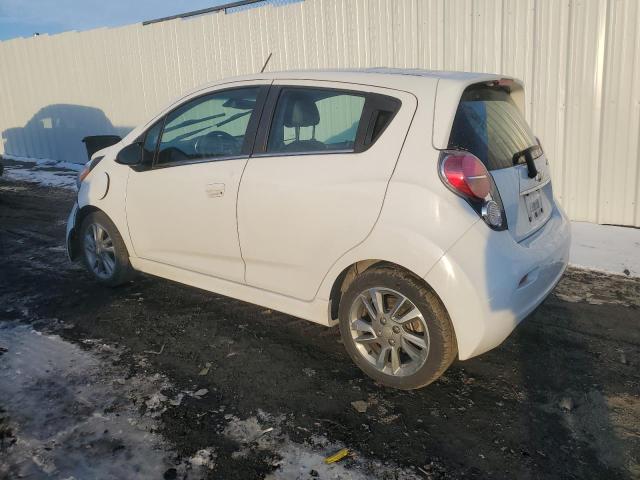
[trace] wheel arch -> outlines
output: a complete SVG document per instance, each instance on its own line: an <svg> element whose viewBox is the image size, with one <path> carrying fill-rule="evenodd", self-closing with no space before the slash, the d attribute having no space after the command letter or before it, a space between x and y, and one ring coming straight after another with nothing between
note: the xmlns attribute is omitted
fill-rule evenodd
<svg viewBox="0 0 640 480"><path fill-rule="evenodd" d="M99 211L108 216L103 210L93 205L88 204L79 208L76 214L73 226L68 235L67 243L69 258L73 261L77 260L80 251L79 236L79 231L83 221L91 213Z"/></svg>
<svg viewBox="0 0 640 480"><path fill-rule="evenodd" d="M444 303L434 289L421 277L409 268L391 261L380 259L365 259L353 263L343 269L334 280L330 290L329 299L329 321L333 322L337 321L341 298L355 278L364 271L373 267L390 267L407 272L412 275L418 280L430 289L444 306Z"/></svg>

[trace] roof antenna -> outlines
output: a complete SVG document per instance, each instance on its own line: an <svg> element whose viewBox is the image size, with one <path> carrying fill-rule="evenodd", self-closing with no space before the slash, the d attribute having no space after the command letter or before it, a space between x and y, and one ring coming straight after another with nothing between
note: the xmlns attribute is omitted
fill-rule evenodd
<svg viewBox="0 0 640 480"><path fill-rule="evenodd" d="M261 73L263 73L265 70L272 56L272 52L270 52L260 72Z"/></svg>

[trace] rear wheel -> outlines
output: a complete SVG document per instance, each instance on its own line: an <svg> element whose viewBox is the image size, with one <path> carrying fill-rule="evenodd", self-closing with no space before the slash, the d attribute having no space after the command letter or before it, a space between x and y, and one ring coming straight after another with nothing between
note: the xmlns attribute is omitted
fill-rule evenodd
<svg viewBox="0 0 640 480"><path fill-rule="evenodd" d="M454 333L448 314L437 296L423 281L410 273L393 267L374 267L362 273L351 284L341 300L339 313L341 334L347 351L356 364L368 375L381 384L400 389L414 389L427 385L440 377L457 356L457 347Z"/></svg>
<svg viewBox="0 0 640 480"><path fill-rule="evenodd" d="M129 260L128 252L120 234L111 220L103 213L98 211L89 214L82 223L80 231L80 238L82 249L82 257L84 265L96 280L108 286L118 286L130 280L133 273Z"/></svg>

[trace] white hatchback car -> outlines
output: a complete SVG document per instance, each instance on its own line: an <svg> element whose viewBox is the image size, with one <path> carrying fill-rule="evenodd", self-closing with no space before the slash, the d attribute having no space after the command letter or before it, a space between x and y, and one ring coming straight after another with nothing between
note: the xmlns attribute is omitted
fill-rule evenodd
<svg viewBox="0 0 640 480"><path fill-rule="evenodd" d="M483 74L378 69L357 71L327 71L271 73L227 80L198 89L170 106L115 145L96 153L80 175L78 199L67 221L67 248L71 259L81 258L96 280L111 286L128 281L134 269L257 304L329 326L339 323L344 345L357 366L380 383L402 389L418 388L436 380L457 357L463 361L495 347L549 294L564 273L569 254L570 224L553 197L547 158L523 117L524 91L518 80Z"/></svg>

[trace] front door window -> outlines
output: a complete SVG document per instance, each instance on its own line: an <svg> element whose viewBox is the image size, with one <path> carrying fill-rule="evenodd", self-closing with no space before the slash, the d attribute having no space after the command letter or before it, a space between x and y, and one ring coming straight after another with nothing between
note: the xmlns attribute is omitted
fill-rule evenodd
<svg viewBox="0 0 640 480"><path fill-rule="evenodd" d="M245 152L245 137L251 117L257 104L258 86L224 91L200 97L189 102L170 113L167 118L160 142L157 161L157 165L170 165L223 157L239 156Z"/></svg>

